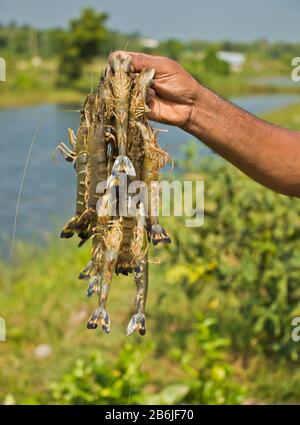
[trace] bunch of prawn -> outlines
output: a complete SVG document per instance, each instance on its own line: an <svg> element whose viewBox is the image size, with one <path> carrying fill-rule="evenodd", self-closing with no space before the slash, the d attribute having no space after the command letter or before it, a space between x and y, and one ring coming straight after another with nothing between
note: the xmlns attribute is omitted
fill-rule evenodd
<svg viewBox="0 0 300 425"><path fill-rule="evenodd" d="M115 57L100 78L96 93L88 95L81 112L80 124L77 135L69 128L70 148L62 143L57 148L64 156L67 161L74 163L77 177L77 190L75 214L65 226L61 234L61 238L70 238L76 233L80 239L79 246L85 243L88 239L92 239L92 255L88 265L79 273L79 278L88 281L87 297L91 297L96 294L98 298L98 305L92 314L87 324L88 329L94 329L101 325L105 333L110 332L110 318L106 307L112 279L114 274L133 274L136 287L136 294L134 303L135 311L126 329L126 334L130 335L137 329L142 336L146 331L145 309L148 287L148 247L151 240L154 245L171 242L166 230L160 225L157 215L152 213L159 208L159 196L152 194L151 183L159 180L159 170L166 165L170 157L157 144L157 131L153 130L146 117L148 110L146 103L146 95L154 76L154 69L145 69L139 74L133 74L130 58ZM142 181L147 189L147 196L139 200L134 213L130 213L130 206L132 199L128 196L126 214L119 209L119 201L116 195L120 189L120 182L125 175L127 184L136 181Z"/></svg>

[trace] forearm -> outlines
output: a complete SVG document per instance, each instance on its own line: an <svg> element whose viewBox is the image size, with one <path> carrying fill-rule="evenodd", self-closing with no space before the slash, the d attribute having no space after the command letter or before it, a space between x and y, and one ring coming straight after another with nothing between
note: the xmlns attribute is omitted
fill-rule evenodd
<svg viewBox="0 0 300 425"><path fill-rule="evenodd" d="M189 121L184 129L194 135L205 143L212 149L252 178L264 185L274 190L284 194L300 197L300 133L281 128L258 119L250 114L216 95L206 88L199 86L199 93Z"/></svg>

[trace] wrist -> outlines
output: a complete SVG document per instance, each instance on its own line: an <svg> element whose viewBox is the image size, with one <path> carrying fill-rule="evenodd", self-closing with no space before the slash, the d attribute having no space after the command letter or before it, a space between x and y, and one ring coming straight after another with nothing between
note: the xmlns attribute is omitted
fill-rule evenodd
<svg viewBox="0 0 300 425"><path fill-rule="evenodd" d="M194 102L189 119L185 125L182 129L198 138L202 138L208 135L212 130L216 124L219 110L222 99L217 95L202 85L198 84Z"/></svg>

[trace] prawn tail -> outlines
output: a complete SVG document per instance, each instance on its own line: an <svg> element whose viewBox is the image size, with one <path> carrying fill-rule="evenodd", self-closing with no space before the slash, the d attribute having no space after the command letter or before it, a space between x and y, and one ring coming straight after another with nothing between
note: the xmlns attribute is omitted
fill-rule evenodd
<svg viewBox="0 0 300 425"><path fill-rule="evenodd" d="M101 323L102 328L105 333L109 333L110 331L110 319L108 314L106 310L102 307L99 307L94 310L87 324L87 328L90 329L96 329Z"/></svg>
<svg viewBox="0 0 300 425"><path fill-rule="evenodd" d="M129 322L129 323L126 330L126 336L128 336L134 333L136 329L137 331L138 329L139 334L143 336L146 332L146 325L145 314L143 313L137 313L135 314L134 314Z"/></svg>
<svg viewBox="0 0 300 425"><path fill-rule="evenodd" d="M86 209L83 214L79 217L75 226L75 229L78 234L78 237L81 239L80 246L82 246L86 240L87 241L90 238L91 234L89 230L89 228L91 221L92 215L90 210Z"/></svg>
<svg viewBox="0 0 300 425"><path fill-rule="evenodd" d="M160 243L171 243L171 239L164 228L159 224L153 224L151 227L150 233L150 237L154 246Z"/></svg>
<svg viewBox="0 0 300 425"><path fill-rule="evenodd" d="M66 239L68 239L74 236L77 223L77 218L75 217L73 217L65 226L61 232L60 237Z"/></svg>
<svg viewBox="0 0 300 425"><path fill-rule="evenodd" d="M136 176L136 172L133 165L131 161L127 155L119 155L115 160L110 178L108 180L108 187L111 187L119 177L120 173L125 173L129 176L134 177Z"/></svg>

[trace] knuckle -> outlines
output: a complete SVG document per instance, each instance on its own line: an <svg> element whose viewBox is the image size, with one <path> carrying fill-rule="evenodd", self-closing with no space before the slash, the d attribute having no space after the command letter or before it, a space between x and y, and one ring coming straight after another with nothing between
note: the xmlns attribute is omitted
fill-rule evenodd
<svg viewBox="0 0 300 425"><path fill-rule="evenodd" d="M147 60L147 56L144 54L138 54L137 57L141 66L141 67L145 68L147 65L149 61Z"/></svg>
<svg viewBox="0 0 300 425"><path fill-rule="evenodd" d="M129 55L128 54L128 53L124 52L126 51L119 50L117 50L115 51L111 53L110 52L109 58L109 62L114 58L120 56L118 57L123 57L123 58Z"/></svg>

